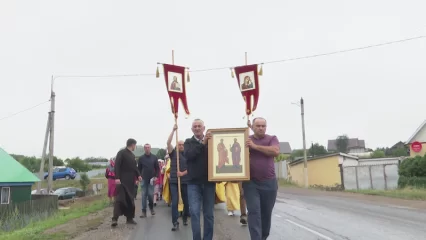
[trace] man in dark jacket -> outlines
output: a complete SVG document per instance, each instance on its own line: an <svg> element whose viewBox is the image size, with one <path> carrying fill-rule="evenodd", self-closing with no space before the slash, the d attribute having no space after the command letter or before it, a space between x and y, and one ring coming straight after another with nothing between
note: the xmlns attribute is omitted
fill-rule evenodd
<svg viewBox="0 0 426 240"><path fill-rule="evenodd" d="M150 144L145 144L144 147L145 153L139 158L138 163L138 167L142 177L141 189L142 203L142 215L139 217L143 218L146 217L147 199L148 198L150 213L151 211L151 215L155 215L153 200L154 188L154 183L160 171L158 161L156 155L151 154L151 148Z"/></svg>
<svg viewBox="0 0 426 240"><path fill-rule="evenodd" d="M186 159L183 153L184 149L184 141L178 141L178 146L174 149L171 143L173 139L174 134L177 129L177 125L175 125L167 141L167 150L171 160L170 165L170 187L172 203L172 222L173 226L172 231L175 231L179 229L179 224L178 220L179 214L178 210L179 194L179 183L178 178L180 178L181 196L184 206L182 218L184 226L188 225L187 224L187 219L189 215L189 208L187 190L187 182L188 180ZM178 152L179 154L179 168L178 170L177 157Z"/></svg>
<svg viewBox="0 0 426 240"><path fill-rule="evenodd" d="M186 140L184 144L184 155L187 160L187 168L189 177L188 186L187 185L191 219L191 224L193 236L193 240L213 240L214 218L215 190L216 186L214 182L208 182L208 140L211 139L211 133L207 133L204 137L205 128L204 123L200 118L193 121L192 126L193 137ZM203 210L204 224L203 238L201 234L200 217L201 211L201 205Z"/></svg>
<svg viewBox="0 0 426 240"><path fill-rule="evenodd" d="M118 217L122 215L126 216L128 224L137 224L133 219L135 215L134 190L135 179L141 180L140 174L136 165L135 158L133 152L136 146L136 141L133 139L128 139L127 141L126 148L118 152L116 157L115 164L115 179L117 191L116 199L114 204L114 208L111 227L117 226Z"/></svg>

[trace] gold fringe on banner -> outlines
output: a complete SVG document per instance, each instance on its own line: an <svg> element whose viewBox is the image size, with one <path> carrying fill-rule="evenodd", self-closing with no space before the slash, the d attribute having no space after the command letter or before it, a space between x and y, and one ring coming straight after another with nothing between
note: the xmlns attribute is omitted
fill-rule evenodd
<svg viewBox="0 0 426 240"><path fill-rule="evenodd" d="M159 70L158 63L157 65L156 74L156 78L159 78L160 75Z"/></svg>
<svg viewBox="0 0 426 240"><path fill-rule="evenodd" d="M258 75L261 76L263 75L263 64L260 65L260 71L259 69Z"/></svg>
<svg viewBox="0 0 426 240"><path fill-rule="evenodd" d="M230 68L231 72L231 77L234 78L235 77L233 68Z"/></svg>
<svg viewBox="0 0 426 240"><path fill-rule="evenodd" d="M190 82L190 77L189 70L187 70L187 82Z"/></svg>

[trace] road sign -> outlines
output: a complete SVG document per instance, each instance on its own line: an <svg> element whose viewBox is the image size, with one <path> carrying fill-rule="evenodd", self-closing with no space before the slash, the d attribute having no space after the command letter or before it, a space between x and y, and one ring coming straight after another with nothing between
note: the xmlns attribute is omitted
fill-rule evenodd
<svg viewBox="0 0 426 240"><path fill-rule="evenodd" d="M412 150L415 152L420 152L422 149L422 144L420 142L416 141L412 143L411 146Z"/></svg>

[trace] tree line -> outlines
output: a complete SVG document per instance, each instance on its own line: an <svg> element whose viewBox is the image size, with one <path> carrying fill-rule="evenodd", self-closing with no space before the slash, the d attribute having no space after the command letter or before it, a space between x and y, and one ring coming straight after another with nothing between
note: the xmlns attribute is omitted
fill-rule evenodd
<svg viewBox="0 0 426 240"><path fill-rule="evenodd" d="M53 166L57 167L58 166L63 166L67 165L67 166L72 168L78 172L85 172L89 171L93 169L102 168L106 167L102 165L98 165L90 164L88 163L97 163L108 162L108 159L101 157L93 157L82 159L78 157L72 158L68 158L63 160L55 156L53 158ZM30 171L37 174L40 170L41 160L42 159L34 156L27 156L23 155L11 154L12 157ZM47 172L49 164L48 158L46 158L44 165L44 171Z"/></svg>

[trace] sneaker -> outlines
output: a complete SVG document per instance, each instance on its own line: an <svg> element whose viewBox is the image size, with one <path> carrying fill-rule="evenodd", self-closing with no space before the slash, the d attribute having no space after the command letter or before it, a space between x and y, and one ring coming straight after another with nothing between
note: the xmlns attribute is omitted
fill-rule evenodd
<svg viewBox="0 0 426 240"><path fill-rule="evenodd" d="M139 217L142 218L146 218L146 212L142 212L141 216Z"/></svg>
<svg viewBox="0 0 426 240"><path fill-rule="evenodd" d="M130 224L135 225L138 223L132 219L128 219L126 222L126 224Z"/></svg>
<svg viewBox="0 0 426 240"><path fill-rule="evenodd" d="M244 225L248 224L247 223L247 216L246 215L242 215L240 218L240 223Z"/></svg>
<svg viewBox="0 0 426 240"><path fill-rule="evenodd" d="M233 211L229 211L228 214L228 216L234 216L234 215Z"/></svg>
<svg viewBox="0 0 426 240"><path fill-rule="evenodd" d="M179 228L179 222L175 222L177 223L174 223L172 229L170 230L174 231L177 231Z"/></svg>
<svg viewBox="0 0 426 240"><path fill-rule="evenodd" d="M155 213L154 209L151 209L150 211L152 216L156 215L155 214Z"/></svg>
<svg viewBox="0 0 426 240"><path fill-rule="evenodd" d="M187 220L183 220L183 225L186 226L188 225L188 221Z"/></svg>
<svg viewBox="0 0 426 240"><path fill-rule="evenodd" d="M112 220L111 226L114 227L118 226L117 225L117 220Z"/></svg>

